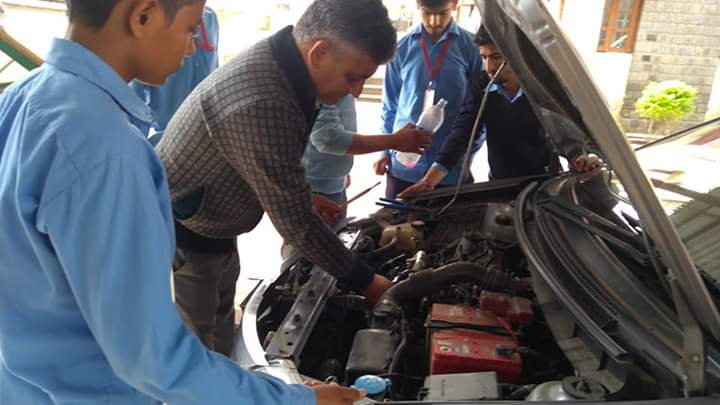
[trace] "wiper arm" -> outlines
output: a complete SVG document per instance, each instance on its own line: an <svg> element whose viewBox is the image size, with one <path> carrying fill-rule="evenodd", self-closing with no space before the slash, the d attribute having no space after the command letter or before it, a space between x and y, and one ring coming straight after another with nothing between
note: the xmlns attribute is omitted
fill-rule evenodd
<svg viewBox="0 0 720 405"><path fill-rule="evenodd" d="M674 302L683 332L683 342L682 359L678 362L684 376L684 389L686 398L704 395L706 391L705 365L707 348L704 333L691 311L686 299L675 278L671 277L669 281L672 298ZM619 248L639 262L650 266L650 256L639 251L628 243L595 225L585 222L582 218L589 219L596 216L610 223L600 216L587 209L569 204L558 198L554 197L545 199L537 204L551 214L577 225ZM592 215L582 215L586 212Z"/></svg>
<svg viewBox="0 0 720 405"><path fill-rule="evenodd" d="M549 199L538 205L544 208L555 216L567 220L597 236L620 249L638 263L642 265L647 266L651 264L648 254L642 252L629 243L591 223L584 222L582 218L588 218L579 212L572 212L572 208L569 212L565 210L567 208L553 199ZM636 237L636 235L628 231L624 236Z"/></svg>

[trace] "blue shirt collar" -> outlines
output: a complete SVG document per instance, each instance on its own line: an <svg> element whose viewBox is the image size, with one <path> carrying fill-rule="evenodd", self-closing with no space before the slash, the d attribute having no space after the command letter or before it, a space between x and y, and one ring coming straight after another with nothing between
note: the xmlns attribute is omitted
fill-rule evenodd
<svg viewBox="0 0 720 405"><path fill-rule="evenodd" d="M449 34L453 34L454 36L458 36L461 34L460 29L454 19L452 19L446 30L437 42L441 42L446 39ZM410 32L410 35L414 36L418 36L424 33L424 29L422 23L420 23L413 28Z"/></svg>
<svg viewBox="0 0 720 405"><path fill-rule="evenodd" d="M95 54L80 44L70 40L55 38L52 43L50 50L46 58L46 62L60 69L74 74L87 80L110 95L118 104L122 108L129 114L140 121L146 123L151 123L154 118L152 111L132 90L128 84L106 63Z"/></svg>
<svg viewBox="0 0 720 405"><path fill-rule="evenodd" d="M507 91L501 84L497 83L493 83L490 87L489 92L496 92L500 94L510 101L510 103L515 103L518 99L524 95L524 92L522 88L519 88L515 96L511 98Z"/></svg>

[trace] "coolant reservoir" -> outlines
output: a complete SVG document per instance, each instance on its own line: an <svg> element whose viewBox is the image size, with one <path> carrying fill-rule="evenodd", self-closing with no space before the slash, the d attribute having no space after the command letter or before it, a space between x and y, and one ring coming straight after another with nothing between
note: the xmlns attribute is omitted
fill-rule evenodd
<svg viewBox="0 0 720 405"><path fill-rule="evenodd" d="M412 221L412 222L393 225L390 225L384 228L380 240L379 244L381 247L386 245L389 243L396 237L398 238L398 249L413 254L422 247L425 223L422 221Z"/></svg>

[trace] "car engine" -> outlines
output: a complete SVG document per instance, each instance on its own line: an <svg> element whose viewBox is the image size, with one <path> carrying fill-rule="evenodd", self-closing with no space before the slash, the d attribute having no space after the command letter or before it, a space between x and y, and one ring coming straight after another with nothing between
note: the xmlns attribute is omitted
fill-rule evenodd
<svg viewBox="0 0 720 405"><path fill-rule="evenodd" d="M595 336L586 335L559 301L552 298L523 249L515 221L534 221L531 210L520 211L518 194L526 188L527 182L486 185L467 193L449 209L444 208L450 197L382 208L368 218L353 222L339 235L349 247L394 283L373 306L359 292L343 285L302 258L288 259L289 266L264 294L257 318L258 332L268 359L290 359L301 375L320 381L364 388L370 398L380 401L605 400L671 398L683 395L677 378L659 371L652 357L641 349L651 339L638 334L626 334L622 318L594 318L604 328ZM627 254L642 257L618 241L622 238L635 244L640 243L631 231L608 229L602 237L612 240L623 263L652 289L657 279L650 265ZM618 348L616 356L595 341L598 335ZM604 204L596 192L591 200L598 208ZM588 223L578 223L583 229L600 233ZM545 210L543 204L551 198L542 195L537 206ZM568 276L567 269L557 264L555 268ZM564 209L588 214L568 206ZM574 249L571 242L564 249ZM543 265L555 263L548 259Z"/></svg>

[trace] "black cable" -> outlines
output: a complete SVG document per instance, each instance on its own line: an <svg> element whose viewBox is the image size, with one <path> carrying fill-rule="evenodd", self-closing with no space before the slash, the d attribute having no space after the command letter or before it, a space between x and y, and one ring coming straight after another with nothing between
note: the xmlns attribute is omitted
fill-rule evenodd
<svg viewBox="0 0 720 405"><path fill-rule="evenodd" d="M483 116L485 111L490 88L503 70L507 62L503 62L500 66L497 71L492 77L485 90L472 131L469 136L468 144L464 156L463 162L453 197L450 202L439 211L437 215L442 215L450 206L454 204L459 194L460 189L462 185L466 171L468 171L468 166L469 158L473 143L478 130L481 117Z"/></svg>

